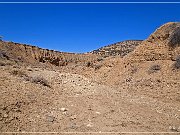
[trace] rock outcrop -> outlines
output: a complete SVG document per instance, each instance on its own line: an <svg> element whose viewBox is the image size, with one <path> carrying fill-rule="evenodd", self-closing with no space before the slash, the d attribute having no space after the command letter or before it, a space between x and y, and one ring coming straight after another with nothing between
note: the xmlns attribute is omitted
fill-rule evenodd
<svg viewBox="0 0 180 135"><path fill-rule="evenodd" d="M118 55L122 57L133 51L136 47L137 46L143 41L141 40L127 40L125 41L119 42L103 47L100 48L91 52L92 53L94 54L98 54L104 56L114 56Z"/></svg>
<svg viewBox="0 0 180 135"><path fill-rule="evenodd" d="M0 41L0 45L1 55L11 60L20 61L30 63L40 63L38 62L45 63L49 63L56 66L63 66L68 64L69 63L76 63L80 62L81 63L85 63L88 61L92 61L97 59L96 55L90 54L78 54L72 53L60 52L52 50L44 49L34 46L10 42L6 42Z"/></svg>
<svg viewBox="0 0 180 135"><path fill-rule="evenodd" d="M163 60L175 60L178 55L180 55L180 23L178 22L171 22L166 24L165 24L159 28L153 33L150 35L148 39L144 40L140 46L138 46L134 52L130 54L130 55L129 59L134 60L142 61L147 60L145 61Z"/></svg>

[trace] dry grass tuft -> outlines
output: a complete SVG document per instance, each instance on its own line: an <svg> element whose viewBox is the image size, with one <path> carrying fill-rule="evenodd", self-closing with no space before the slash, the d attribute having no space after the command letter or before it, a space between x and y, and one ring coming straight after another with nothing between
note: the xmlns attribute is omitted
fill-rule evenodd
<svg viewBox="0 0 180 135"><path fill-rule="evenodd" d="M161 70L161 66L156 64L154 65L153 65L149 68L148 73L151 74L156 72L160 70Z"/></svg>
<svg viewBox="0 0 180 135"><path fill-rule="evenodd" d="M30 81L30 82L43 85L43 86L47 86L47 87L51 88L50 84L49 83L46 79L41 76L36 76L32 77L28 76L24 79L26 79L26 81Z"/></svg>
<svg viewBox="0 0 180 135"><path fill-rule="evenodd" d="M15 76L24 77L26 77L28 75L24 72L26 71L19 70L15 70L17 69L13 70L9 73Z"/></svg>
<svg viewBox="0 0 180 135"><path fill-rule="evenodd" d="M176 59L175 63L173 65L173 69L180 69L180 57L179 55Z"/></svg>

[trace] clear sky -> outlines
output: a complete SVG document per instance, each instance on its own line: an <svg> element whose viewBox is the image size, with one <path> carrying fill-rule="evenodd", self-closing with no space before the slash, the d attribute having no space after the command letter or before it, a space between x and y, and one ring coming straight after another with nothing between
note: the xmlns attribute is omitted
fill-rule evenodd
<svg viewBox="0 0 180 135"><path fill-rule="evenodd" d="M175 21L180 21L180 4L0 4L0 35L2 35L4 40L34 45L38 46L42 48L46 48L61 51L81 53L90 51L109 44L125 40L134 39L146 39L156 28L165 23ZM13 1L15 0L8 0Z"/></svg>

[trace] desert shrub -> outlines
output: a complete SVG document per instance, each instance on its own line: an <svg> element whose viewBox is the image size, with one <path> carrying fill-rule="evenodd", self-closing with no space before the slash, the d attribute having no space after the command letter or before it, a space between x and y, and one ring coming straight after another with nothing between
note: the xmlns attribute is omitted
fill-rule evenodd
<svg viewBox="0 0 180 135"><path fill-rule="evenodd" d="M175 46L180 45L180 37L179 39L180 35L180 29L178 26L172 33L169 38L168 46L169 45L171 47L177 47Z"/></svg>
<svg viewBox="0 0 180 135"><path fill-rule="evenodd" d="M34 71L30 68L27 68L27 71Z"/></svg>
<svg viewBox="0 0 180 135"><path fill-rule="evenodd" d="M87 62L86 65L87 67L91 67L92 65L92 63L91 62Z"/></svg>
<svg viewBox="0 0 180 135"><path fill-rule="evenodd" d="M133 74L134 74L138 71L138 67L136 66L132 66L131 69L130 73L131 72Z"/></svg>
<svg viewBox="0 0 180 135"><path fill-rule="evenodd" d="M148 72L149 74L154 73L160 70L161 68L161 66L156 64L154 65L153 65L149 68Z"/></svg>
<svg viewBox="0 0 180 135"><path fill-rule="evenodd" d="M9 58L8 54L4 51L0 51L0 58L7 58L5 59L9 60Z"/></svg>
<svg viewBox="0 0 180 135"><path fill-rule="evenodd" d="M41 76L36 76L34 77L26 79L30 81L33 83L40 84L44 86L50 87L49 83L46 79Z"/></svg>
<svg viewBox="0 0 180 135"><path fill-rule="evenodd" d="M19 68L20 70L20 67L16 65L13 65L12 68Z"/></svg>
<svg viewBox="0 0 180 135"><path fill-rule="evenodd" d="M18 70L13 70L9 73L16 76L24 77L28 75L24 72L26 71Z"/></svg>
<svg viewBox="0 0 180 135"><path fill-rule="evenodd" d="M131 82L132 80L132 78L128 78L127 77L126 82Z"/></svg>
<svg viewBox="0 0 180 135"><path fill-rule="evenodd" d="M173 69L180 69L180 57L179 55L176 59L175 63L173 65Z"/></svg>
<svg viewBox="0 0 180 135"><path fill-rule="evenodd" d="M110 57L107 55L103 55L103 59L104 58Z"/></svg>
<svg viewBox="0 0 180 135"><path fill-rule="evenodd" d="M0 66L5 66L6 64L4 62L0 61Z"/></svg>
<svg viewBox="0 0 180 135"><path fill-rule="evenodd" d="M132 68L131 71L132 74L136 73L138 70L138 68Z"/></svg>
<svg viewBox="0 0 180 135"><path fill-rule="evenodd" d="M0 60L0 66L9 66L7 65L12 66L16 63L14 61L6 60Z"/></svg>
<svg viewBox="0 0 180 135"><path fill-rule="evenodd" d="M66 61L62 61L60 62L55 66L59 66L57 65L62 66L67 66L68 64L68 62Z"/></svg>
<svg viewBox="0 0 180 135"><path fill-rule="evenodd" d="M103 61L103 58L97 58L97 60L98 62Z"/></svg>
<svg viewBox="0 0 180 135"><path fill-rule="evenodd" d="M97 65L98 64L94 65L94 69L97 70L101 68L103 66L99 64Z"/></svg>

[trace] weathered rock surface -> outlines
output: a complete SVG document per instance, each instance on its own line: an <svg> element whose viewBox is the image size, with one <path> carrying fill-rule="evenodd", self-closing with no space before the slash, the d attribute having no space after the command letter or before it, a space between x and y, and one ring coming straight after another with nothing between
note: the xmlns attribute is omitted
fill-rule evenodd
<svg viewBox="0 0 180 135"><path fill-rule="evenodd" d="M92 54L78 54L72 53L60 52L52 50L44 49L34 46L10 42L6 42L0 41L0 49L2 53L0 53L0 56L3 56L8 57L13 60L25 62L32 63L40 63L38 62L45 63L49 63L56 66L64 66L68 64L69 63L79 63L77 62L85 63L88 61L92 61L97 59L97 56L96 56ZM8 53L8 56L4 54Z"/></svg>
<svg viewBox="0 0 180 135"><path fill-rule="evenodd" d="M136 47L137 46L141 44L142 40L127 40L125 41L124 41L112 44L98 49L91 52L91 53L96 54L98 54L104 56L114 56L118 55L122 57L133 51Z"/></svg>
<svg viewBox="0 0 180 135"><path fill-rule="evenodd" d="M178 22L175 23L173 22L165 24L159 28L153 33L152 33L148 39L143 41L141 45L136 48L136 49L131 55L130 59L133 60L140 60L144 61L144 60L148 61L161 60L175 60L180 53L180 23Z"/></svg>

